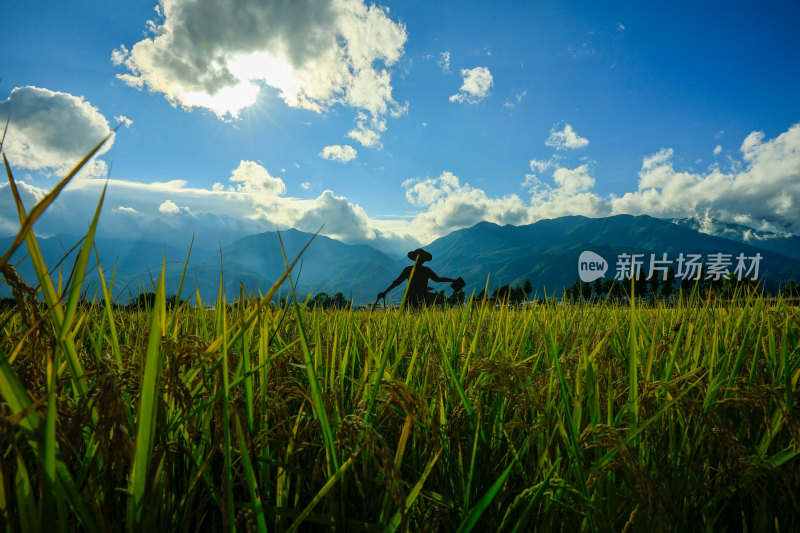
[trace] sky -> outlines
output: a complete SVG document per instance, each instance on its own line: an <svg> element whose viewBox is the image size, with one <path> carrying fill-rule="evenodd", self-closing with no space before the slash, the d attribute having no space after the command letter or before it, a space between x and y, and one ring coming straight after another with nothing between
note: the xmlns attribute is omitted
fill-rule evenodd
<svg viewBox="0 0 800 533"><path fill-rule="evenodd" d="M481 221L519 225L564 215L599 217L625 213L700 220L711 233L719 223L734 223L782 234L800 234L800 5L796 2L557 2L321 1L191 0L33 1L0 3L0 118L11 117L3 147L28 210L112 128L115 133L36 225L38 235L84 234L107 182L99 235L185 244L195 235L210 248L248 234L291 227L398 253ZM8 184L0 185L0 235L13 235L19 227Z"/></svg>

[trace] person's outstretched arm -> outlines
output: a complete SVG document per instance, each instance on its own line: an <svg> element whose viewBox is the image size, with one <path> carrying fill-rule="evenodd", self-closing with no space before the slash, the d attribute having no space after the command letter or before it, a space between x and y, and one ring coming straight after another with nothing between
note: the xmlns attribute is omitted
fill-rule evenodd
<svg viewBox="0 0 800 533"><path fill-rule="evenodd" d="M402 272L392 283L386 290L378 294L376 299L385 298L386 294L396 287L400 285L404 280L408 279L410 273L411 267L406 267Z"/></svg>
<svg viewBox="0 0 800 533"><path fill-rule="evenodd" d="M451 283L456 281L456 279L451 278L441 277L437 276L431 269L430 273L431 273L430 279L435 282L449 282Z"/></svg>

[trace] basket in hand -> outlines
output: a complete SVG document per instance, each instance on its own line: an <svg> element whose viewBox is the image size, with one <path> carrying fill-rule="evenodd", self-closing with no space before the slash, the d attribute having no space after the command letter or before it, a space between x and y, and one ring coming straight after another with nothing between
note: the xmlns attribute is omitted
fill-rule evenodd
<svg viewBox="0 0 800 533"><path fill-rule="evenodd" d="M464 288L466 284L462 277L458 277L455 281L451 283L451 289L455 292L456 292Z"/></svg>

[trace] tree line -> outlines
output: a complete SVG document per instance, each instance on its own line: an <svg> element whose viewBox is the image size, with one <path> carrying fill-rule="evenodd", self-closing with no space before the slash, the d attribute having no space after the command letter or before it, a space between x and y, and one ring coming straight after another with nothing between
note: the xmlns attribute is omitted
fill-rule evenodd
<svg viewBox="0 0 800 533"><path fill-rule="evenodd" d="M765 291L759 282L749 278L737 279L733 274L716 280L702 278L698 280L684 279L678 282L671 267L665 280L655 277L648 280L643 278L635 279L632 285L630 280L619 281L612 278L599 279L591 283L583 282L579 279L564 291L564 298L568 301L597 301L601 300L620 301L627 299L632 290L636 297L647 301L668 300L681 292L687 294L695 290L704 297L724 299L730 299L749 290L759 291L768 296L775 296L779 294L787 298L800 299L800 284L791 278L776 291ZM522 285L516 286L509 284L498 287L489 293L488 299L515 305L531 301L532 285L528 278ZM325 309L346 309L352 304L340 291L331 296L321 291L310 299L309 306ZM152 308L155 304L156 295L152 292L145 292L130 300L128 304L115 305L116 308L139 309ZM442 291L437 292L436 304L454 306L463 305L467 298L462 289L448 296ZM16 306L16 301L10 297L0 297L0 310L13 310ZM186 302L178 299L176 295L169 295L166 300L167 307L171 308ZM479 292L475 299L481 302L487 295L485 289ZM101 300L96 304L102 307L105 303ZM82 299L83 304L88 306L89 302ZM287 301L278 304L286 305Z"/></svg>
<svg viewBox="0 0 800 533"><path fill-rule="evenodd" d="M648 301L667 300L681 293L688 294L696 290L701 296L717 299L730 299L737 295L745 294L751 291L757 291L767 296L780 294L785 297L800 298L800 287L792 278L776 292L766 290L761 282L748 277L738 279L733 273L714 279L706 279L705 272L701 270L699 279L682 279L678 282L673 268L669 268L665 280L658 276L647 279L643 276L630 280L619 280L612 278L599 279L591 283L576 280L574 284L565 290L564 298L571 301L586 300L605 300L618 301L629 298L632 291L635 297Z"/></svg>

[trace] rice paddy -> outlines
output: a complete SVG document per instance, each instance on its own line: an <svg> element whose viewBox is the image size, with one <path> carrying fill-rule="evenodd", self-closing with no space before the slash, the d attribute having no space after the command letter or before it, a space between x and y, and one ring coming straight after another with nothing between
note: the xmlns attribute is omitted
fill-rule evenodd
<svg viewBox="0 0 800 533"><path fill-rule="evenodd" d="M797 307L787 300L769 301L752 292L728 303L684 295L673 305L547 305L518 309L482 305L408 312L315 309L296 299L284 307L271 303L276 290L291 288L292 263L266 295L242 294L228 302L222 293L211 310L195 298L170 307L162 278L154 279L155 302L133 309L113 305L113 265L97 266L102 288L88 300L82 299L83 278L93 253L94 218L75 264L51 272L38 251L32 224L57 192L27 213L21 205L18 245L24 243L38 274L35 290L14 274L10 250L0 260L4 280L13 288L17 305L0 313L0 523L6 531L231 531L504 531L797 530L800 526L796 487L800 486L800 419L798 415L800 364L800 318Z"/></svg>

